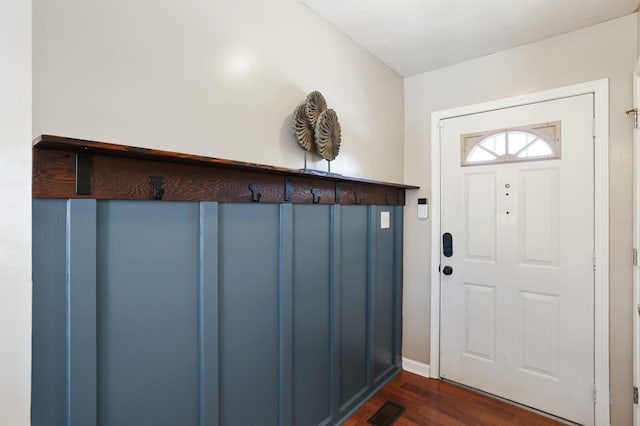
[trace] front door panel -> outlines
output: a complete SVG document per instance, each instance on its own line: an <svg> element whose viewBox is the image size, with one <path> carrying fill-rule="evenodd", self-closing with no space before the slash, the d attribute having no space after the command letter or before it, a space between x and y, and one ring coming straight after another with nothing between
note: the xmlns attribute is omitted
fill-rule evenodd
<svg viewBox="0 0 640 426"><path fill-rule="evenodd" d="M585 425L594 423L593 389L594 351L593 330L593 252L594 248L593 161L593 100L591 94L443 120L441 124L442 180L442 233L452 233L453 256L441 258L442 268L448 266L450 275L441 274L441 376ZM542 159L533 157L528 161L512 161L462 165L466 158L462 138L466 135L494 130L518 128L533 123L558 123L560 158Z"/></svg>

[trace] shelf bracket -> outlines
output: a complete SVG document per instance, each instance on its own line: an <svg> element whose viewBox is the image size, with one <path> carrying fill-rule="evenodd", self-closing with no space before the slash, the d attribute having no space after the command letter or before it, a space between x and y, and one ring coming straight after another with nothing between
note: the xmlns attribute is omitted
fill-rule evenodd
<svg viewBox="0 0 640 426"><path fill-rule="evenodd" d="M91 193L92 162L92 155L85 153L76 153L76 161L75 192L79 195L90 195Z"/></svg>
<svg viewBox="0 0 640 426"><path fill-rule="evenodd" d="M292 189L291 178L287 176L286 178L285 176L285 190L284 197L285 201L291 201L292 195Z"/></svg>

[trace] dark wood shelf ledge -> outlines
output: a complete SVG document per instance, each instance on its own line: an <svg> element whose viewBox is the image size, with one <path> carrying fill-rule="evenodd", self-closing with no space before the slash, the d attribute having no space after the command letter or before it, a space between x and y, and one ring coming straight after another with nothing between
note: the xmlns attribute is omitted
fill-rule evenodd
<svg viewBox="0 0 640 426"><path fill-rule="evenodd" d="M332 175L324 175L286 168L114 144L48 135L42 135L34 141L33 158L33 198L85 198L127 200L202 201L322 204L405 205L405 189L419 189L414 186ZM160 187L150 182L161 182Z"/></svg>

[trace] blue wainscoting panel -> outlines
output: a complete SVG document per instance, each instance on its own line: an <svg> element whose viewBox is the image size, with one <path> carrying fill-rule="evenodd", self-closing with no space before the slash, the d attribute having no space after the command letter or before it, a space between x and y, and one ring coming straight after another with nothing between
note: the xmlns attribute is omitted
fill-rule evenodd
<svg viewBox="0 0 640 426"><path fill-rule="evenodd" d="M56 200L34 199L33 204L33 285L32 376L31 420L33 426L63 426L67 424L66 374L67 370L66 355L66 230L67 200Z"/></svg>
<svg viewBox="0 0 640 426"><path fill-rule="evenodd" d="M128 426L151 425L157 426L196 425L199 420L198 298L199 294L199 203L176 202L101 201L98 205L98 360L99 367L98 384L98 413L100 426Z"/></svg>
<svg viewBox="0 0 640 426"><path fill-rule="evenodd" d="M298 205L293 205L293 272L293 310L293 424L297 426L318 425L330 416L330 282L330 245L331 227L330 206Z"/></svg>
<svg viewBox="0 0 640 426"><path fill-rule="evenodd" d="M222 425L277 425L279 421L278 405L279 363L279 273L278 269L279 239L279 204L221 204L219 209L220 225L220 263L220 415Z"/></svg>
<svg viewBox="0 0 640 426"><path fill-rule="evenodd" d="M96 200L70 199L67 203L66 232L66 314L67 330L66 341L67 363L67 417L69 426L96 425L97 417L97 397L96 388L97 384L96 347Z"/></svg>
<svg viewBox="0 0 640 426"><path fill-rule="evenodd" d="M250 425L271 426L339 424L399 370L401 361L402 207L145 201L33 200L33 326L32 425L37 426L219 426ZM380 211L389 211L391 228L380 229Z"/></svg>
<svg viewBox="0 0 640 426"><path fill-rule="evenodd" d="M393 337L394 323L394 252L395 212L392 207L379 206L374 209L376 213L375 226L376 255L375 260L375 281L374 285L375 297L375 318L374 373L375 381L381 380L393 365L393 347L394 341ZM380 224L381 212L388 212L390 216L390 228L381 229Z"/></svg>
<svg viewBox="0 0 640 426"><path fill-rule="evenodd" d="M341 409L345 408L359 393L365 390L367 383L367 249L367 206L341 206L341 223L340 242L341 248L340 273L341 277L340 306L341 327L340 336L340 399Z"/></svg>

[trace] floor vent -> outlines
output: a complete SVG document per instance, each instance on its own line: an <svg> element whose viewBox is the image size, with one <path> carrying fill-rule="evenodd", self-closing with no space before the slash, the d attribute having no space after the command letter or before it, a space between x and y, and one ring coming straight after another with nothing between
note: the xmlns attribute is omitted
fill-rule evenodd
<svg viewBox="0 0 640 426"><path fill-rule="evenodd" d="M386 401L378 411L372 416L368 419L367 423L374 426L391 426L400 416L404 412L405 408L398 404L390 401Z"/></svg>

